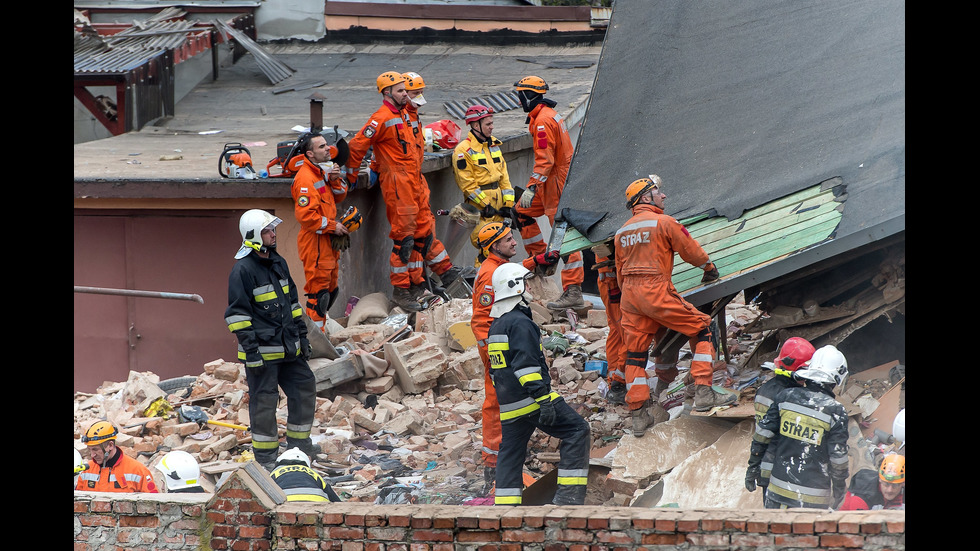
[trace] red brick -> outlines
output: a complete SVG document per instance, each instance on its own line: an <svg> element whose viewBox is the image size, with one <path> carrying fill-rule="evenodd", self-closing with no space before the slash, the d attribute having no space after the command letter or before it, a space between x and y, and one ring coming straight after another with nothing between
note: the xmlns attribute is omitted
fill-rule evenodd
<svg viewBox="0 0 980 551"><path fill-rule="evenodd" d="M557 539L561 541L586 542L590 542L593 540L593 536L591 532L583 530L566 529L559 532Z"/></svg>
<svg viewBox="0 0 980 551"><path fill-rule="evenodd" d="M834 533L838 532L838 525L837 520L827 519L819 519L814 522L814 533Z"/></svg>
<svg viewBox="0 0 980 551"><path fill-rule="evenodd" d="M356 540L358 541L364 539L364 530L358 528L336 527L327 529L327 539L350 540Z"/></svg>
<svg viewBox="0 0 980 551"><path fill-rule="evenodd" d="M814 535L800 535L786 536L779 535L774 536L773 540L777 547L818 547L820 540L819 536Z"/></svg>
<svg viewBox="0 0 980 551"><path fill-rule="evenodd" d="M85 513L89 511L89 503L84 501L74 501L74 513Z"/></svg>
<svg viewBox="0 0 980 551"><path fill-rule="evenodd" d="M427 529L432 528L433 523L431 517L422 516L416 515L411 516L411 517L409 526L414 529Z"/></svg>
<svg viewBox="0 0 980 551"><path fill-rule="evenodd" d="M226 516L222 513L210 511L206 513L206 518L211 522L217 524L222 524L226 522Z"/></svg>
<svg viewBox="0 0 980 551"><path fill-rule="evenodd" d="M529 514L525 513L523 517L523 522L524 526L531 528L540 528L544 526L544 516L534 515Z"/></svg>
<svg viewBox="0 0 980 551"><path fill-rule="evenodd" d="M887 532L890 533L904 534L906 530L905 521L890 521L886 521Z"/></svg>
<svg viewBox="0 0 980 551"><path fill-rule="evenodd" d="M339 525L343 524L344 520L344 513L325 513L322 517L322 523L325 525Z"/></svg>
<svg viewBox="0 0 980 551"><path fill-rule="evenodd" d="M587 528L594 530L605 530L609 529L609 518L605 517L594 517L588 519Z"/></svg>
<svg viewBox="0 0 980 551"><path fill-rule="evenodd" d="M836 532L840 533L855 534L860 533L860 525L858 521L854 520L840 520L838 524Z"/></svg>
<svg viewBox="0 0 980 551"><path fill-rule="evenodd" d="M477 527L482 530L499 530L501 526L501 522L499 517L497 518L480 518Z"/></svg>
<svg viewBox="0 0 980 551"><path fill-rule="evenodd" d="M466 542L497 542L501 541L501 535L499 531L491 531L469 530L464 529L457 532L456 537L456 541L461 543Z"/></svg>
<svg viewBox="0 0 980 551"><path fill-rule="evenodd" d="M364 549L364 545L359 542L342 542L340 549L343 551L361 551Z"/></svg>
<svg viewBox="0 0 980 551"><path fill-rule="evenodd" d="M412 532L412 538L418 541L433 542L437 541L444 542L449 542L453 541L453 535L452 531L444 530L417 529Z"/></svg>
<svg viewBox="0 0 980 551"><path fill-rule="evenodd" d="M91 512L103 512L107 513L111 511L112 505L112 501L98 500L93 500L90 505Z"/></svg>
<svg viewBox="0 0 980 551"><path fill-rule="evenodd" d="M228 500L221 499L217 499L211 504L210 509L216 510L227 511L235 511L234 503Z"/></svg>
<svg viewBox="0 0 980 551"><path fill-rule="evenodd" d="M432 547L432 551L455 551L455 544L437 544Z"/></svg>
<svg viewBox="0 0 980 551"><path fill-rule="evenodd" d="M617 544L633 544L634 542L633 538L627 533L615 531L599 531L595 533L595 538L597 542L606 544L608 543Z"/></svg>
<svg viewBox="0 0 980 551"><path fill-rule="evenodd" d="M290 512L278 512L276 516L280 524L295 524L297 516L296 513Z"/></svg>
<svg viewBox="0 0 980 551"><path fill-rule="evenodd" d="M698 530L700 525L700 519L679 519L677 522L676 531L681 532L693 532Z"/></svg>
<svg viewBox="0 0 980 551"><path fill-rule="evenodd" d="M266 512L267 510L260 502L256 501L240 501L238 504L238 510L242 512Z"/></svg>
<svg viewBox="0 0 980 551"><path fill-rule="evenodd" d="M768 533L769 529L769 523L766 521L748 521L746 525L746 532Z"/></svg>
<svg viewBox="0 0 980 551"><path fill-rule="evenodd" d="M680 534L657 534L643 534L640 539L640 543L644 545L678 545L684 543L685 539L684 535Z"/></svg>
<svg viewBox="0 0 980 551"><path fill-rule="evenodd" d="M824 535L820 536L820 547L827 547L863 548L864 538L856 535L834 534L830 535Z"/></svg>
<svg viewBox="0 0 980 551"><path fill-rule="evenodd" d="M228 488L220 493L219 497L223 498L232 499L237 499L250 500L255 498L251 491L239 488Z"/></svg>
<svg viewBox="0 0 980 551"><path fill-rule="evenodd" d="M654 519L644 518L633 518L632 521L633 527L640 530L650 530L654 529L655 524Z"/></svg>
<svg viewBox="0 0 980 551"><path fill-rule="evenodd" d="M792 534L814 534L814 520L807 521L800 520L792 522Z"/></svg>
<svg viewBox="0 0 980 551"><path fill-rule="evenodd" d="M867 523L862 523L860 527L861 533L868 534L878 534L883 532L884 526L879 522L869 522Z"/></svg>
<svg viewBox="0 0 980 551"><path fill-rule="evenodd" d="M348 526L365 526L365 521L363 514L347 514L345 517L345 524Z"/></svg>
<svg viewBox="0 0 980 551"><path fill-rule="evenodd" d="M408 551L408 546L403 544L388 544L387 551ZM376 544L379 546L376 551L385 551L385 547L384 544Z"/></svg>
<svg viewBox="0 0 980 551"><path fill-rule="evenodd" d="M545 541L545 533L541 530L504 530L501 535L503 541L509 541L527 543L529 542L540 543Z"/></svg>
<svg viewBox="0 0 980 551"><path fill-rule="evenodd" d="M312 526L294 526L282 526L282 535L287 538L297 539L306 538L316 538L317 536L316 528ZM259 536L246 536L249 537L261 537Z"/></svg>
<svg viewBox="0 0 980 551"><path fill-rule="evenodd" d="M112 527L116 526L116 521L113 517L105 515L81 515L77 517L82 526L93 526Z"/></svg>
<svg viewBox="0 0 980 551"><path fill-rule="evenodd" d="M410 545L410 551L429 551L429 545L426 544L414 543Z"/></svg>
<svg viewBox="0 0 980 551"><path fill-rule="evenodd" d="M735 531L740 532L744 531L747 521L743 520L725 520L725 529L728 531Z"/></svg>
<svg viewBox="0 0 980 551"><path fill-rule="evenodd" d="M711 532L716 531L720 531L724 529L724 519L716 518L704 518L701 522L701 526L702 530Z"/></svg>
<svg viewBox="0 0 980 551"><path fill-rule="evenodd" d="M386 525L386 515L372 513L364 515L364 525L369 527L384 526Z"/></svg>
<svg viewBox="0 0 980 551"><path fill-rule="evenodd" d="M212 530L212 534L214 537L227 538L233 538L237 535L234 526L222 525L215 525Z"/></svg>
<svg viewBox="0 0 980 551"><path fill-rule="evenodd" d="M112 509L114 513L121 514L133 514L135 511L135 503L130 501L115 501L112 505Z"/></svg>
<svg viewBox="0 0 980 551"><path fill-rule="evenodd" d="M774 534L787 534L792 533L792 523L787 521L774 520L770 522L769 531Z"/></svg>
<svg viewBox="0 0 980 551"><path fill-rule="evenodd" d="M658 531L667 532L672 532L676 531L676 521L673 519L656 519L654 522L654 529Z"/></svg>
<svg viewBox="0 0 980 551"><path fill-rule="evenodd" d="M213 550L223 550L230 549L230 546L227 540L224 539L212 538L210 542L210 545Z"/></svg>
<svg viewBox="0 0 980 551"><path fill-rule="evenodd" d="M121 516L119 519L119 526L130 527L149 527L154 528L159 526L159 517L133 516Z"/></svg>

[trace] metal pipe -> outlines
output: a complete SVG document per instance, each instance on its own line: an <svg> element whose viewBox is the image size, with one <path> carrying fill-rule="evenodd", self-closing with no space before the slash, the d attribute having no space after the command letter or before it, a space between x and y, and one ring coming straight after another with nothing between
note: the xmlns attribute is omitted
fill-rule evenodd
<svg viewBox="0 0 980 551"><path fill-rule="evenodd" d="M154 291L147 291L123 289L103 288L79 286L74 286L74 292L79 293L102 294L154 298L172 299L181 300L189 300L204 304L204 298L197 294L177 293Z"/></svg>

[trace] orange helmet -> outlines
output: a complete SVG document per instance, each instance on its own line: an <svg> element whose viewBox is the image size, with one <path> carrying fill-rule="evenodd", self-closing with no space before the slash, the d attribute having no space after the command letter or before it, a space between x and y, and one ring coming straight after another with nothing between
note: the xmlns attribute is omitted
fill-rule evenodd
<svg viewBox="0 0 980 551"><path fill-rule="evenodd" d="M348 208L340 219L341 224L345 226L350 232L355 232L361 225L363 219L356 206L350 205Z"/></svg>
<svg viewBox="0 0 980 551"><path fill-rule="evenodd" d="M406 89L410 91L417 90L422 90L426 87L423 78L418 73L414 72L407 72L402 75L404 77L406 84Z"/></svg>
<svg viewBox="0 0 980 551"><path fill-rule="evenodd" d="M477 243L486 256L489 254L489 249L491 245L506 236L510 231L508 224L501 222L491 222L484 225L479 231L477 235Z"/></svg>
<svg viewBox="0 0 980 551"><path fill-rule="evenodd" d="M404 75L395 71L388 71L378 76L377 83L378 92L382 93L384 89L402 82L406 82L406 79Z"/></svg>
<svg viewBox="0 0 980 551"><path fill-rule="evenodd" d="M885 456L879 468L879 476L880 480L890 483L905 483L905 456L898 454L890 454Z"/></svg>
<svg viewBox="0 0 980 551"><path fill-rule="evenodd" d="M518 81L514 85L517 90L527 90L541 94L545 94L549 90L549 86L541 77L531 75L533 76L527 76Z"/></svg>
<svg viewBox="0 0 980 551"><path fill-rule="evenodd" d="M783 345L778 355L774 361L776 369L784 369L788 371L795 371L808 362L815 352L815 348L808 340L798 337L793 337L788 339Z"/></svg>
<svg viewBox="0 0 980 551"><path fill-rule="evenodd" d="M658 189L662 184L660 177L656 175L650 175L650 177L637 179L628 186L625 194L627 201L626 205L627 209L631 209L638 203L640 198L646 193L654 189Z"/></svg>
<svg viewBox="0 0 980 551"><path fill-rule="evenodd" d="M477 104L469 107L465 113L465 117L464 119L467 124L479 121L485 118L493 116L494 111L491 107L487 107L483 105Z"/></svg>
<svg viewBox="0 0 980 551"><path fill-rule="evenodd" d="M117 428L111 423L107 421L98 421L89 427L85 434L82 438L82 442L89 446L95 446L111 440L116 440L118 433Z"/></svg>

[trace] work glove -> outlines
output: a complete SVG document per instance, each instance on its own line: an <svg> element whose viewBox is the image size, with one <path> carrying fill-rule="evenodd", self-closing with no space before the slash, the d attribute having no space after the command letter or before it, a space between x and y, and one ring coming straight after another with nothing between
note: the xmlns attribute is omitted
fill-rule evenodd
<svg viewBox="0 0 980 551"><path fill-rule="evenodd" d="M399 242L399 247L397 253L403 264L408 264L414 245L414 239L411 235L406 237Z"/></svg>
<svg viewBox="0 0 980 551"><path fill-rule="evenodd" d="M519 206L524 209L529 208L536 192L536 186L531 185L522 194L519 202Z"/></svg>
<svg viewBox="0 0 980 551"><path fill-rule="evenodd" d="M539 422L541 425L548 426L554 425L557 421L557 413L555 409L555 403L557 400L550 399L546 402L541 402L539 405L540 408L539 413Z"/></svg>
<svg viewBox="0 0 980 551"><path fill-rule="evenodd" d="M493 206L487 205L480 212L482 218L491 218L498 215L499 211L495 208Z"/></svg>
<svg viewBox="0 0 980 551"><path fill-rule="evenodd" d="M368 190L378 184L379 178L379 173L373 170L370 170L369 175L369 181Z"/></svg>
<svg viewBox="0 0 980 551"><path fill-rule="evenodd" d="M556 264L559 260L560 256L558 251L547 251L549 252L537 254L533 258L535 264L539 266L552 266Z"/></svg>
<svg viewBox="0 0 980 551"><path fill-rule="evenodd" d="M358 170L351 168L346 168L346 178L348 182L348 190L352 191L357 188L358 174Z"/></svg>
<svg viewBox="0 0 980 551"><path fill-rule="evenodd" d="M758 467L749 466L746 471L745 480L745 488L750 492L754 492L758 485L762 485L761 469Z"/></svg>
<svg viewBox="0 0 980 551"><path fill-rule="evenodd" d="M312 355L312 347L308 339L302 338L300 340L300 349L302 356L304 360L309 360Z"/></svg>
<svg viewBox="0 0 980 551"><path fill-rule="evenodd" d="M332 235L330 239L331 239L331 246L334 251L340 252L346 250L350 248L350 235Z"/></svg>
<svg viewBox="0 0 980 551"><path fill-rule="evenodd" d="M512 218L512 208L510 207L503 207L498 210L498 214L506 219L508 219Z"/></svg>
<svg viewBox="0 0 980 551"><path fill-rule="evenodd" d="M719 279L719 272L716 267L714 263L709 262L708 266L704 271L703 277L701 281L702 284L706 284L714 281Z"/></svg>

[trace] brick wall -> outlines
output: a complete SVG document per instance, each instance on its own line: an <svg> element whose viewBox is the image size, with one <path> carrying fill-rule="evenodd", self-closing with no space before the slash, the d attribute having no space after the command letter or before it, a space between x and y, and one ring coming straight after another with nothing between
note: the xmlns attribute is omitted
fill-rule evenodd
<svg viewBox="0 0 980 551"><path fill-rule="evenodd" d="M194 550L423 551L506 551L522 549L541 551L665 550L680 548L689 550L860 549L869 551L905 549L905 511L829 512L703 509L696 510L585 506L494 507L486 506L394 505L378 506L366 503L283 503L283 495L261 469L240 469L212 495L122 495L75 492L75 550Z"/></svg>

